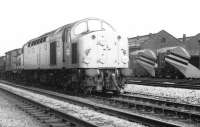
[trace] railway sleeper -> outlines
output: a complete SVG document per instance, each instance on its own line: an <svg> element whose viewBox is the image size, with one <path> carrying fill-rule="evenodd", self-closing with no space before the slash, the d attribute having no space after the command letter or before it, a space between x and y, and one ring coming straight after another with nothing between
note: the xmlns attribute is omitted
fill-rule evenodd
<svg viewBox="0 0 200 127"><path fill-rule="evenodd" d="M165 116L173 117L177 116L177 112L176 111L164 110L163 109L163 114L164 112Z"/></svg>
<svg viewBox="0 0 200 127"><path fill-rule="evenodd" d="M199 123L200 123L200 116L198 117L197 117L193 115L191 115L191 120L196 122Z"/></svg>
<svg viewBox="0 0 200 127"><path fill-rule="evenodd" d="M179 112L184 112L190 114L194 114L199 115L196 111L196 109L195 108L191 106L193 108L188 108L186 110L184 106L179 107L177 107L181 105L176 105L175 103L175 106L171 104L170 103L170 107L163 104L164 105L157 105L150 103L146 103L135 101L130 101L119 99L120 100L116 99L115 99L113 100L118 100L118 103L122 102L124 103L128 103L130 105L142 105L149 106L153 107L160 108L167 110L171 110Z"/></svg>
<svg viewBox="0 0 200 127"><path fill-rule="evenodd" d="M121 106L125 106L125 107L123 107L128 109L129 108L137 110L141 112L145 111L145 113L151 113L157 115L164 115L165 117L169 117L175 119L181 119L185 121L187 121L200 122L200 117L197 113L196 115L195 109L194 107L190 108L190 106L186 107L185 107L181 104L173 105L172 103L168 104L167 102L165 103L162 102L162 103L151 104L145 104L142 102L131 102L119 99L115 99L114 100L110 99L109 98L110 102L120 104ZM192 110L194 110L192 115L191 109ZM161 105L156 105L158 104L160 104ZM129 107L127 108L127 105ZM185 109L186 108L188 109Z"/></svg>
<svg viewBox="0 0 200 127"><path fill-rule="evenodd" d="M179 118L186 120L190 119L191 121L191 115L187 114L188 113L179 112L176 114L180 117Z"/></svg>
<svg viewBox="0 0 200 127"><path fill-rule="evenodd" d="M49 109L48 108L44 108L39 106L37 106L28 101L26 101L20 98L14 96L14 98L19 100L17 104L15 105L16 107L29 115L40 122L42 124L44 124L44 126L53 127L64 127L68 126L72 127L76 127L76 123L75 125L74 123L67 120L63 118L58 116Z"/></svg>

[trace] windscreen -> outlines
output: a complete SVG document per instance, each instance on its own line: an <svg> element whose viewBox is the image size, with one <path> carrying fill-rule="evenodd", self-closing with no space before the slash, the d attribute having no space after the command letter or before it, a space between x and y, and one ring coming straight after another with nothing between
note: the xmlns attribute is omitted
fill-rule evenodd
<svg viewBox="0 0 200 127"><path fill-rule="evenodd" d="M94 19L91 19L80 23L76 26L74 31L75 35L77 35L91 32L103 30L101 31L114 31L113 27L107 23L103 21Z"/></svg>
<svg viewBox="0 0 200 127"><path fill-rule="evenodd" d="M98 20L88 20L88 30L91 31L95 31L102 30L102 22Z"/></svg>

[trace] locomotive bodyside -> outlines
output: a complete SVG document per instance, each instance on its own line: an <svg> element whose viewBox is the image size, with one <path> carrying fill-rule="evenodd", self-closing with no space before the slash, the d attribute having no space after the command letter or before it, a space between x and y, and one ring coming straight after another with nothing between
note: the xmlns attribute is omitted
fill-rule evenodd
<svg viewBox="0 0 200 127"><path fill-rule="evenodd" d="M44 69L54 69L61 68L64 67L60 64L61 58L62 53L60 52L62 51L61 48L60 44L61 42L59 38L56 36L59 36L58 33L53 33L53 32L41 37L39 37L30 41L26 44L25 44L23 48L24 50L24 69L27 70ZM51 45L54 44L54 47L53 47L55 51L52 51L54 55L52 56L51 57L50 50L50 45ZM53 58L53 63L52 61ZM60 32L59 34L61 34Z"/></svg>
<svg viewBox="0 0 200 127"><path fill-rule="evenodd" d="M76 34L78 27L84 23L87 24L90 20L94 20L95 22L99 22L100 26L103 21L95 19L88 20L84 20L79 22L74 25L67 25L57 29L47 34L37 38L30 41L24 45L24 69L38 69L36 68L45 69L56 69L64 67L67 68L105 68L103 67L110 68L128 68L128 48L127 39L122 37L114 31L104 31L100 29L102 28L97 28L97 30L85 32L85 34L81 33ZM45 35L45 42L37 42L41 40ZM90 63L87 63L88 59Z"/></svg>

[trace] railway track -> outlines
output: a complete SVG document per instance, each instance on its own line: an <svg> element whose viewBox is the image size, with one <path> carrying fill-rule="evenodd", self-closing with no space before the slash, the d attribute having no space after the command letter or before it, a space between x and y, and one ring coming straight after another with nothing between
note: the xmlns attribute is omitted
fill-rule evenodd
<svg viewBox="0 0 200 127"><path fill-rule="evenodd" d="M87 99L85 99L78 97L66 95L50 91L36 88L27 87L16 85L12 83L5 82L3 83L9 84L13 86L27 90L47 96L60 100L69 102L75 104L89 107L90 108L99 112L101 112L105 114L109 114L124 119L134 122L140 123L147 126L157 127L155 126L170 127L179 127L183 126L183 124L167 120L163 120L159 118L152 117L136 113L121 109L115 107L102 104L99 104L91 101ZM116 100L115 102L117 102Z"/></svg>
<svg viewBox="0 0 200 127"><path fill-rule="evenodd" d="M156 112L156 110L162 111L158 113L162 114L160 115L165 115L182 119L182 120L186 120L186 123L189 119L189 121L194 123L195 124L200 124L200 107L199 105L195 105L183 103L178 103L167 98L158 99L156 98L143 96L141 95L134 95L122 94L124 95L120 95L119 98L113 98L112 97L113 101L118 101L124 103L128 103L132 106L135 106L137 109L137 106L139 106L147 110L147 111L151 111Z"/></svg>
<svg viewBox="0 0 200 127"><path fill-rule="evenodd" d="M102 127L108 127L106 126L113 127L117 127L115 126L124 127L131 127L136 126L143 127L143 125L139 126L138 124L126 121L118 118L114 118L113 121L109 118L113 116L102 115L101 113L96 113L98 112L94 111L93 112L89 109L85 107L83 107L80 109L77 109L79 105L77 103L78 106L73 105L73 108L72 105L73 104L67 103L66 105L67 107L58 101L62 100L66 102L70 102L68 100L58 96L59 95L54 95L49 91L46 93L42 90L31 88L27 88L19 86L14 86L12 83L12 86L8 85L6 85L6 91L12 91L13 93L13 89L17 89L19 90L16 90L17 95L23 93L25 97L25 99L30 98L27 100L34 98L33 100L34 103L36 101L43 105L44 104L48 106L46 107L50 107L50 109L54 111L56 109L57 112L62 113L65 115L67 111L67 114L73 114L69 116L75 116L76 120L77 123L82 123L78 121L79 119L83 121L84 122L88 123L88 125L84 125L85 126L88 127L92 126L97 127L97 126ZM38 96L42 96L44 95L49 97L47 97L48 99L51 95L51 99L58 100L53 102L43 98L45 100L40 100L42 99ZM77 117L77 111L79 115L80 114L82 115L78 116ZM2 88L2 84L0 84L0 88ZM81 124L80 127L84 126L83 125ZM2 89L5 89L5 86L3 86L4 88ZM72 111L70 113L70 110L74 110ZM22 92L22 91L26 91L27 92ZM55 126L51 126L49 127L53 127ZM86 111L90 110L89 112ZM32 94L34 95L32 96L31 93ZM35 96L37 97L35 98L36 97L32 97ZM31 111L33 110L31 109L30 109ZM81 110L82 109L83 109L83 111ZM115 121L117 122L112 122ZM75 127L77 126L72 126ZM20 89L18 89L19 87ZM118 124L119 122L119 126ZM30 94L30 97L29 95ZM67 108L68 107L70 108ZM78 120L77 118L78 117Z"/></svg>
<svg viewBox="0 0 200 127"><path fill-rule="evenodd" d="M123 94L118 97L108 98L96 97L97 99L103 101L99 103L106 103L109 105L123 109L130 112L135 112L148 116L148 115L154 117L159 118L164 121L165 120L172 121L176 121L176 123L184 123L186 124L181 126L196 126L194 127L200 126L200 106L193 105L187 104L175 103L177 102L169 101L168 99L164 99L162 100L150 97L146 97L142 95L131 95Z"/></svg>
<svg viewBox="0 0 200 127"><path fill-rule="evenodd" d="M15 106L19 109L23 111L34 118L39 122L40 122L42 126L47 127L97 127L97 126L86 121L84 121L73 116L69 114L64 113L49 107L49 106L46 105L30 99L28 99L24 97L14 93L1 88L0 91L1 92L3 92L14 99L16 103Z"/></svg>
<svg viewBox="0 0 200 127"><path fill-rule="evenodd" d="M200 80L198 79L163 79L147 78L132 78L128 79L127 83L130 84L144 85L151 86L167 87L179 88L192 89L196 89L194 90L200 89Z"/></svg>
<svg viewBox="0 0 200 127"><path fill-rule="evenodd" d="M73 115L68 114L59 110L58 111L59 107L53 108L46 104L47 103L42 103L38 101L30 99L14 93L5 89L0 89L2 90L8 94L12 96L19 101L19 104L15 106L32 116L45 125L43 126L56 127L98 127L98 125L96 125L87 121L81 119L73 116Z"/></svg>

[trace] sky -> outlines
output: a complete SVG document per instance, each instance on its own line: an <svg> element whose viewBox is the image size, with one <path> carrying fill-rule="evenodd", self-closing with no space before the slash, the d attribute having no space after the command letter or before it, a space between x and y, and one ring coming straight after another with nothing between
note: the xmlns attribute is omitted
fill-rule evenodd
<svg viewBox="0 0 200 127"><path fill-rule="evenodd" d="M0 56L6 52L13 49L23 47L21 46L29 40L59 27L66 24L71 23L77 20L83 19L89 17L95 17L103 19L109 23L119 32L123 34L128 37L132 37L144 35L151 33L155 33L161 30L165 30L176 37L182 37L183 33L187 36L191 36L195 35L200 32L200 0L0 0Z"/></svg>

